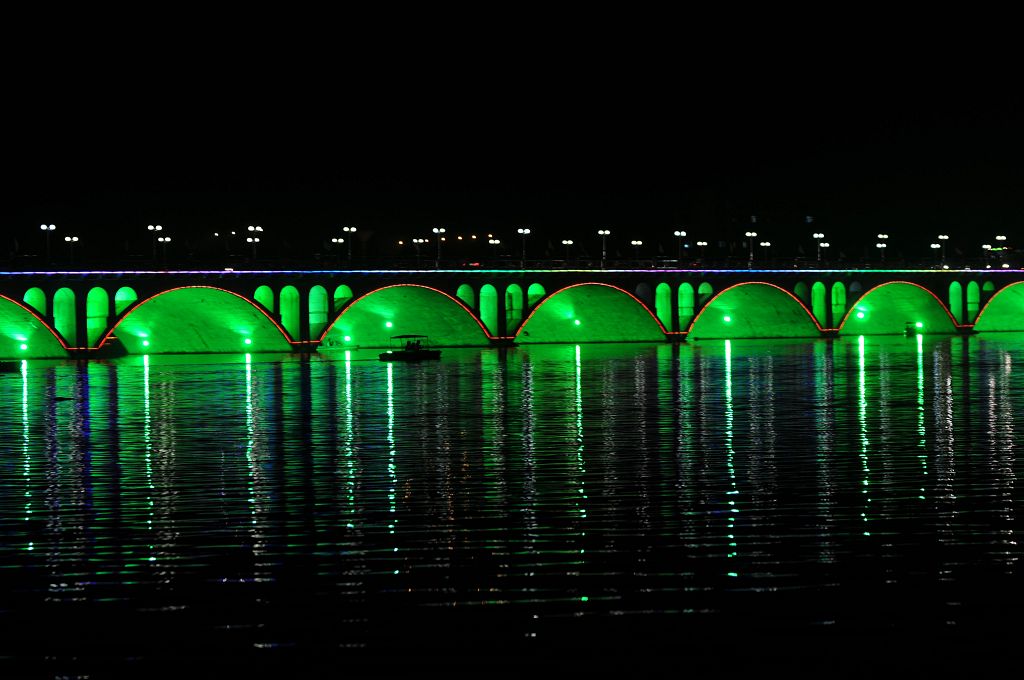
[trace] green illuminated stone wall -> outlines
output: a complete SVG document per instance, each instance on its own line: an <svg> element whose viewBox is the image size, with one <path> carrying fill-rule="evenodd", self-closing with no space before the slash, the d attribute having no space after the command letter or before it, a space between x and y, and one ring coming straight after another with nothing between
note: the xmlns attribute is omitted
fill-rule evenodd
<svg viewBox="0 0 1024 680"><path fill-rule="evenodd" d="M42 322L28 311L10 299L0 296L0 359L65 358L68 354L56 337Z"/></svg>
<svg viewBox="0 0 1024 680"><path fill-rule="evenodd" d="M1013 284L997 292L983 310L974 327L976 331L1024 331L1024 285L1018 284Z"/></svg>
<svg viewBox="0 0 1024 680"><path fill-rule="evenodd" d="M559 291L538 306L534 314L524 325L516 338L516 343L553 343L651 341L664 340L665 336L655 319L638 301L619 289L599 284L584 284Z"/></svg>
<svg viewBox="0 0 1024 680"><path fill-rule="evenodd" d="M402 285L382 289L359 299L346 308L323 338L322 349L369 348L389 348L391 336L406 334L421 334L429 336L431 344L435 346L485 346L488 342L485 333L471 314L454 300L439 292L422 286Z"/></svg>
<svg viewBox="0 0 1024 680"><path fill-rule="evenodd" d="M250 302L229 292L206 287L176 289L143 301L128 314L118 326L115 333L129 353L142 354L177 353L290 351L290 345L273 322Z"/></svg>
<svg viewBox="0 0 1024 680"><path fill-rule="evenodd" d="M798 300L783 290L767 284L753 283L739 285L725 290L707 305L692 325L688 339L733 338L812 337L819 336L820 332L809 314Z"/></svg>
<svg viewBox="0 0 1024 680"><path fill-rule="evenodd" d="M898 282L880 286L869 291L854 303L840 329L842 335L902 334L908 323L921 325L917 330L924 333L950 333L956 331L953 322L940 302L929 291L909 283Z"/></svg>

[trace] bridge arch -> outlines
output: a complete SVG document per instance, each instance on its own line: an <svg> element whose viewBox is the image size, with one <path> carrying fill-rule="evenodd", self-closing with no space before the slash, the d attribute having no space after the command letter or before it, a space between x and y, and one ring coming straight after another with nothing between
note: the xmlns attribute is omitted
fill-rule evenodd
<svg viewBox="0 0 1024 680"><path fill-rule="evenodd" d="M510 333L518 326L523 319L523 308L524 296L522 288L517 283L512 283L506 287L505 294L505 304L506 330Z"/></svg>
<svg viewBox="0 0 1024 680"><path fill-rule="evenodd" d="M811 301L810 296L810 288L806 282L800 281L794 286L794 295L806 306L810 305Z"/></svg>
<svg viewBox="0 0 1024 680"><path fill-rule="evenodd" d="M77 347L77 322L76 297L74 291L65 287L57 290L53 297L53 314L55 331L63 338L64 344L68 347Z"/></svg>
<svg viewBox="0 0 1024 680"><path fill-rule="evenodd" d="M335 316L352 300L354 296L351 289L348 285L342 284L335 288L332 299L333 305L333 311Z"/></svg>
<svg viewBox="0 0 1024 680"><path fill-rule="evenodd" d="M957 324L964 324L963 295L963 287L958 281L954 281L949 284L948 297L948 307L952 317Z"/></svg>
<svg viewBox="0 0 1024 680"><path fill-rule="evenodd" d="M308 312L309 334L309 338L315 338L320 336L328 323L329 312L328 305L328 298L326 289L320 285L315 285L309 289L308 298Z"/></svg>
<svg viewBox="0 0 1024 680"><path fill-rule="evenodd" d="M496 288L490 284L485 284L480 288L479 297L479 311L481 320L489 335L496 336L498 333L498 300Z"/></svg>
<svg viewBox="0 0 1024 680"><path fill-rule="evenodd" d="M1024 286L1024 282L1018 282L1006 286L993 293L979 313L974 325L974 331L1024 331Z"/></svg>
<svg viewBox="0 0 1024 680"><path fill-rule="evenodd" d="M811 307L812 313L820 329L827 325L826 290L825 284L820 281L816 281L811 288Z"/></svg>
<svg viewBox="0 0 1024 680"><path fill-rule="evenodd" d="M283 328L259 305L241 295L224 289L208 286L185 286L160 292L140 302L126 313L104 337L100 347L116 336L128 352L134 354L256 352L290 351L291 347Z"/></svg>
<svg viewBox="0 0 1024 680"><path fill-rule="evenodd" d="M460 300L438 289L417 284L396 284L378 289L360 297L347 306L321 335L321 348L388 348L392 336L404 334L423 334L429 336L432 344L439 346L484 346L491 335L468 307Z"/></svg>
<svg viewBox="0 0 1024 680"><path fill-rule="evenodd" d="M970 281L966 287L967 323L974 323L980 310L980 288L977 281Z"/></svg>
<svg viewBox="0 0 1024 680"><path fill-rule="evenodd" d="M697 297L698 307L703 307L714 295L713 287L710 283L705 281L700 283L697 290Z"/></svg>
<svg viewBox="0 0 1024 680"><path fill-rule="evenodd" d="M662 282L656 286L654 299L656 316L664 328L668 329L672 329L672 292L671 287L668 283Z"/></svg>
<svg viewBox="0 0 1024 680"><path fill-rule="evenodd" d="M832 326L836 327L838 323L843 317L846 311L847 298L845 286L842 282L836 281L831 288L831 300Z"/></svg>
<svg viewBox="0 0 1024 680"><path fill-rule="evenodd" d="M539 301L545 297L546 293L544 286L539 283L534 283L529 286L527 293L527 305L529 309L533 309Z"/></svg>
<svg viewBox="0 0 1024 680"><path fill-rule="evenodd" d="M469 309L474 309L476 306L476 299L475 292L472 286L468 284L462 284L457 288L456 297L462 301Z"/></svg>
<svg viewBox="0 0 1024 680"><path fill-rule="evenodd" d="M25 303L0 295L0 359L64 358L68 356L65 343L44 321L37 311Z"/></svg>
<svg viewBox="0 0 1024 680"><path fill-rule="evenodd" d="M47 312L47 300L45 292L36 286L27 290L23 296L23 300L25 304L32 308L39 314L45 316Z"/></svg>
<svg viewBox="0 0 1024 680"><path fill-rule="evenodd" d="M955 321L941 301L934 293L920 285L909 281L892 281L875 286L864 293L851 305L840 326L840 331L845 334L859 335L884 334L903 334L907 322L920 323L919 331L927 333L949 333L955 331Z"/></svg>
<svg viewBox="0 0 1024 680"><path fill-rule="evenodd" d="M124 286L117 289L114 298L114 311L115 315L119 316L130 307L138 300L138 293L131 287Z"/></svg>
<svg viewBox="0 0 1024 680"><path fill-rule="evenodd" d="M688 328L694 315L695 307L695 296L693 287L689 282L685 282L679 285L677 293L677 300L679 320L679 328L684 329Z"/></svg>
<svg viewBox="0 0 1024 680"><path fill-rule="evenodd" d="M109 295L103 287L94 287L88 291L86 299L86 312L87 346L94 347L105 334L109 325L110 303Z"/></svg>
<svg viewBox="0 0 1024 680"><path fill-rule="evenodd" d="M281 290L279 294L279 313L282 325L292 340L299 340L301 331L300 320L300 295L297 288L291 285L286 285Z"/></svg>
<svg viewBox="0 0 1024 680"><path fill-rule="evenodd" d="M275 310L275 306L274 293L270 286L262 285L255 290L254 295L255 301L264 307L269 312L273 314Z"/></svg>
<svg viewBox="0 0 1024 680"><path fill-rule="evenodd" d="M516 343L618 342L664 340L667 330L645 304L633 294L619 287L604 283L588 282L564 287L548 296L536 306L516 334Z"/></svg>
<svg viewBox="0 0 1024 680"><path fill-rule="evenodd" d="M811 313L794 294L779 286L765 282L750 282L733 285L721 291L705 305L689 327L688 338L694 339L713 338L813 337L819 335L821 328Z"/></svg>

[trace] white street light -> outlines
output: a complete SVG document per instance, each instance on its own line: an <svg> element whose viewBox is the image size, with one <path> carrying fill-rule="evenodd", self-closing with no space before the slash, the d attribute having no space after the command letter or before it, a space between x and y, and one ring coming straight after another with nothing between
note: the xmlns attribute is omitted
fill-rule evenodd
<svg viewBox="0 0 1024 680"><path fill-rule="evenodd" d="M748 231L744 233L748 240L749 248L749 261L753 263L754 256L754 252L753 248L754 244L753 239L758 235L756 231ZM752 221L756 221L756 219L752 217Z"/></svg>
<svg viewBox="0 0 1024 680"><path fill-rule="evenodd" d="M680 262L682 258L682 238L687 236L687 232L683 230L674 230L673 235L677 237L677 262Z"/></svg>
<svg viewBox="0 0 1024 680"><path fill-rule="evenodd" d="M611 233L609 229L599 229L597 233L600 237L601 235L602 243L601 268L603 269L605 265L606 255L606 240L607 236Z"/></svg>
<svg viewBox="0 0 1024 680"><path fill-rule="evenodd" d="M574 243L574 241L570 239L564 239L560 242L566 247L566 260L569 260L570 256L570 248Z"/></svg>
<svg viewBox="0 0 1024 680"><path fill-rule="evenodd" d="M709 244L705 241L697 241L696 244L700 249L701 251L701 259L703 259L704 255L704 251L705 247Z"/></svg>
<svg viewBox="0 0 1024 680"><path fill-rule="evenodd" d="M527 237L531 232L531 228L518 228L517 233L521 235L522 239L522 253L520 269L524 268L525 264L526 247L526 243Z"/></svg>
<svg viewBox="0 0 1024 680"><path fill-rule="evenodd" d="M55 230L55 224L40 224L40 229L44 232L46 245L46 261L48 264L51 260L51 251L50 244L51 232Z"/></svg>
<svg viewBox="0 0 1024 680"><path fill-rule="evenodd" d="M348 260L352 260L352 245L354 240L354 235L357 231L357 227L352 227L346 226L341 229L348 235Z"/></svg>
<svg viewBox="0 0 1024 680"><path fill-rule="evenodd" d="M435 268L439 267L441 256L441 243L443 239L442 234L446 233L445 228L440 228L436 227L431 230L437 236L435 237L436 245L436 255Z"/></svg>
<svg viewBox="0 0 1024 680"><path fill-rule="evenodd" d="M817 261L821 262L821 240L825 237L824 233L818 232L813 233L813 237L816 241L816 256ZM813 217L807 217L806 219L809 223L813 221Z"/></svg>
<svg viewBox="0 0 1024 680"><path fill-rule="evenodd" d="M74 258L74 244L79 241L79 237L75 236L65 236L64 241L68 244L70 256L70 260L73 264Z"/></svg>
<svg viewBox="0 0 1024 680"><path fill-rule="evenodd" d="M639 249L643 244L643 240L631 240L630 244L634 247L635 258L639 258Z"/></svg>
<svg viewBox="0 0 1024 680"><path fill-rule="evenodd" d="M155 262L157 255L157 238L158 232L162 231L163 227L160 225L147 225L147 230L151 232L152 250L152 257Z"/></svg>

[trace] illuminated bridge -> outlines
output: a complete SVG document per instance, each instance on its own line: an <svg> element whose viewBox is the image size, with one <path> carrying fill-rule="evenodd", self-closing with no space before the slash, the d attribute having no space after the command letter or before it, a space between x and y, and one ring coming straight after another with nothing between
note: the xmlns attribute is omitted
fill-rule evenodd
<svg viewBox="0 0 1024 680"><path fill-rule="evenodd" d="M51 358L104 356L134 353L301 351L387 347L392 335L421 332L439 346L478 346L541 343L636 341L679 341L685 339L798 337L902 333L908 321L927 334L1024 330L1024 270L539 270L149 271L0 272L0 358Z"/></svg>

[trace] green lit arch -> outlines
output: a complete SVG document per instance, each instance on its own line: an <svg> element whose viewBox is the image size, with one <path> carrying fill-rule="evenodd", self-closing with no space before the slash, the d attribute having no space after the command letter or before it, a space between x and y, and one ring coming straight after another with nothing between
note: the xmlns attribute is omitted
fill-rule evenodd
<svg viewBox="0 0 1024 680"><path fill-rule="evenodd" d="M31 306L0 294L0 359L66 358L68 346L60 336Z"/></svg>
<svg viewBox="0 0 1024 680"><path fill-rule="evenodd" d="M395 284L380 288L360 296L344 308L320 336L320 345L328 347L389 347L391 336L403 334L427 334L434 346L478 346L487 344L487 340L494 337L485 326L462 301L439 289L417 284Z"/></svg>
<svg viewBox="0 0 1024 680"><path fill-rule="evenodd" d="M45 315L47 311L47 302L46 293L40 288L34 287L27 290L23 297L23 302L41 315Z"/></svg>
<svg viewBox="0 0 1024 680"><path fill-rule="evenodd" d="M506 331L510 331L515 328L522 322L524 314L524 293L522 287L515 283L510 283L505 290L505 303Z"/></svg>
<svg viewBox="0 0 1024 680"><path fill-rule="evenodd" d="M136 354L258 352L290 351L291 344L285 331L262 306L235 292L211 286L183 286L160 292L141 301L129 309L100 342L101 347L116 336L128 352Z"/></svg>
<svg viewBox="0 0 1024 680"><path fill-rule="evenodd" d="M607 283L587 282L567 286L552 293L540 301L520 327L515 337L517 343L607 342L662 341L668 332L661 322L641 300L625 289ZM603 315L598 311L601 305L609 305L612 313Z"/></svg>
<svg viewBox="0 0 1024 680"><path fill-rule="evenodd" d="M907 322L921 322L923 332L954 332L957 325L950 312L939 297L925 287L909 281L898 280L880 284L865 291L851 304L838 328L840 332L859 335L902 334ZM890 298L886 304L877 309L867 306L866 300L872 296L884 294Z"/></svg>
<svg viewBox="0 0 1024 680"><path fill-rule="evenodd" d="M271 314L275 312L274 293L271 287L267 285L260 285L255 291L253 296L255 301L264 307Z"/></svg>
<svg viewBox="0 0 1024 680"><path fill-rule="evenodd" d="M328 295L326 289L320 285L313 285L308 292L308 311L309 337L319 337L327 325L329 314L329 310Z"/></svg>
<svg viewBox="0 0 1024 680"><path fill-rule="evenodd" d="M686 337L695 339L740 338L813 337L819 335L822 328L811 312L794 294L782 287L768 282L755 281L736 284L723 289L708 301L689 325Z"/></svg>
<svg viewBox="0 0 1024 680"><path fill-rule="evenodd" d="M973 327L975 331L1020 331L1024 329L1024 282L1017 282L1001 288L992 294L979 312ZM986 282L986 286L992 282Z"/></svg>
<svg viewBox="0 0 1024 680"><path fill-rule="evenodd" d="M70 349L77 345L77 324L76 293L71 289L64 286L54 293L52 301L52 314L54 321L54 327L56 331L63 339L63 344Z"/></svg>
<svg viewBox="0 0 1024 680"><path fill-rule="evenodd" d="M114 311L115 315L119 316L138 301L138 293L132 287L124 286L116 290L114 298L115 307Z"/></svg>
<svg viewBox="0 0 1024 680"><path fill-rule="evenodd" d="M281 321L281 325L292 340L300 340L300 294L297 287L292 285L287 285L282 287L279 293L279 314Z"/></svg>
<svg viewBox="0 0 1024 680"><path fill-rule="evenodd" d="M110 319L110 294L103 288L98 286L90 289L86 297L86 319L87 343L88 347L94 347L100 339L105 336Z"/></svg>
<svg viewBox="0 0 1024 680"><path fill-rule="evenodd" d="M456 295L470 310L476 306L475 292L471 285L467 284L462 284L458 287Z"/></svg>
<svg viewBox="0 0 1024 680"><path fill-rule="evenodd" d="M671 287L668 283L662 282L656 286L654 294L654 303L656 315L664 328L671 328L672 324L672 291Z"/></svg>

